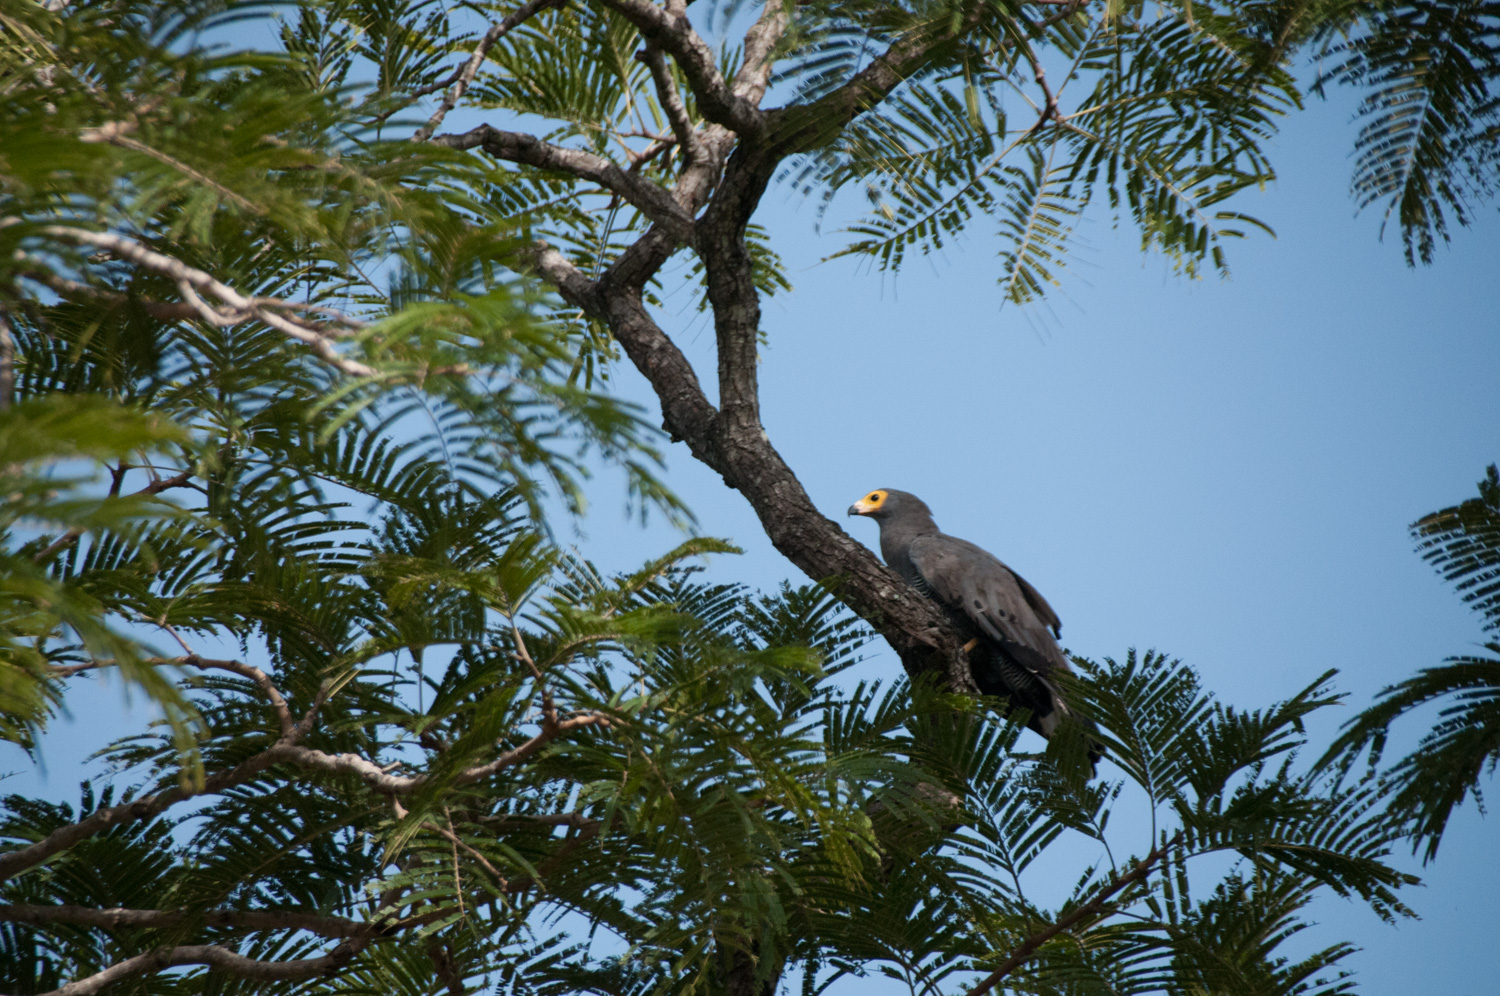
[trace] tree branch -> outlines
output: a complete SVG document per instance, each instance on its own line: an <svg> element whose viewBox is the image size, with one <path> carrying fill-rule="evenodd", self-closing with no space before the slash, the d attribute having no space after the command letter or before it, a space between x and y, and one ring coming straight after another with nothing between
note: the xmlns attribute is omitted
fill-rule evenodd
<svg viewBox="0 0 1500 996"><path fill-rule="evenodd" d="M262 217L267 213L265 208L253 202L187 163L128 136L138 126L134 121L110 121L99 127L85 129L79 134L80 141L87 143L103 143L145 155L192 179L196 183L213 191L243 210Z"/></svg>
<svg viewBox="0 0 1500 996"><path fill-rule="evenodd" d="M681 149L683 162L689 165L701 159L704 151L701 142L661 51L650 44L636 53L636 59L646 65L652 76L659 102Z"/></svg>
<svg viewBox="0 0 1500 996"><path fill-rule="evenodd" d="M756 135L764 125L764 116L754 103L732 90L720 75L713 50L694 29L684 13L674 13L646 0L602 0L603 5L619 13L633 24L649 44L672 56L681 68L700 110L707 119L742 135Z"/></svg>
<svg viewBox="0 0 1500 996"><path fill-rule="evenodd" d="M790 12L787 0L766 0L761 15L748 30L743 41L743 61L731 86L734 93L754 106L758 107L769 83L773 63L771 55L790 23Z"/></svg>
<svg viewBox="0 0 1500 996"><path fill-rule="evenodd" d="M980 24L990 7L977 3L967 14L955 21L947 13L940 14L936 20L910 30L835 91L809 104L784 106L767 112L766 143L784 156L816 148L833 139L850 121L878 104L915 72L922 68L939 49L960 39Z"/></svg>
<svg viewBox="0 0 1500 996"><path fill-rule="evenodd" d="M640 288L621 276L624 257L596 283L588 280L554 249L544 244L536 252L537 269L574 305L608 324L611 333L652 387L662 407L664 427L675 441L685 442L692 453L748 499L775 548L812 579L836 583L839 597L883 634L911 673L936 671L944 674L951 689L976 692L959 639L940 610L877 560L869 550L821 514L758 424L740 422L728 433L721 426L721 414L706 397L692 365L646 310ZM650 233L631 249L645 245L643 266L663 257L650 255Z"/></svg>
<svg viewBox="0 0 1500 996"><path fill-rule="evenodd" d="M235 767L207 777L200 787L180 786L114 806L100 808L83 819L55 830L36 843L0 854L0 882L47 860L52 856L116 825L153 818L180 802L199 795L218 793L230 787L250 781L272 766L278 760L267 750L253 756Z"/></svg>
<svg viewBox="0 0 1500 996"><path fill-rule="evenodd" d="M635 366L648 379L662 406L664 428L752 503L772 544L812 579L837 583L840 597L883 634L911 672L940 671L954 690L975 691L960 640L945 616L818 510L765 434L759 420L756 351L760 311L745 229L778 162L786 155L827 139L852 118L885 97L940 49L980 23L985 7L974 10L958 23L944 19L895 41L883 56L823 101L763 113L757 107L775 46L786 26L785 9L772 3L746 36L747 63L735 81L739 94L725 87L710 52L680 13L640 0L602 0L637 26L648 44L640 58L651 67L653 49L674 57L709 123L696 133L704 153L685 165L672 194L689 218L706 205L689 242L705 265L719 346L719 407L709 401L692 365L647 311L642 289L684 240L656 225L621 254L597 280L589 280L559 252L542 242L534 251L534 267L569 302L605 324ZM664 64L654 74L665 109L670 102Z"/></svg>
<svg viewBox="0 0 1500 996"><path fill-rule="evenodd" d="M533 886L529 878L523 879L524 885L518 889L513 889L509 879L505 876L482 854L460 838L456 833L428 821L423 821L423 827L438 834L448 841L455 849L455 865L456 863L456 850L461 849L478 862L481 866L497 883L502 894L529 890Z"/></svg>
<svg viewBox="0 0 1500 996"><path fill-rule="evenodd" d="M1009 958L967 994L967 996L982 996L990 991L1002 980L1032 957L1043 945L1058 935L1087 920L1106 915L1108 901L1131 884L1144 880L1153 868L1182 839L1182 830L1170 838L1097 893L1092 899L1063 916L1046 928L1031 935L1015 948Z"/></svg>
<svg viewBox="0 0 1500 996"><path fill-rule="evenodd" d="M418 143L427 141L454 107L472 82L489 51L504 35L538 12L554 4L558 0L529 0L517 10L492 26L480 40L469 58L449 79L452 85L429 120L413 135L411 140Z"/></svg>
<svg viewBox="0 0 1500 996"><path fill-rule="evenodd" d="M1029 131L1034 132L1042 128L1051 121L1059 121L1060 117L1057 97L1049 86L1044 69L1038 56L1030 44L1025 44L1025 54L1032 69L1035 81L1043 94L1043 104L1039 109L1039 119Z"/></svg>
<svg viewBox="0 0 1500 996"><path fill-rule="evenodd" d="M746 227L768 183L777 160L742 142L729 162L723 181L699 224L697 249L704 266L717 340L720 410L738 426L760 429L758 387L759 292L754 281L754 266L745 237Z"/></svg>
<svg viewBox="0 0 1500 996"><path fill-rule="evenodd" d="M262 961L249 958L224 947L213 945L166 947L127 959L91 976L71 982L42 996L92 996L119 981L136 975L158 972L171 967L203 965L220 972L258 981L299 981L331 972L343 966L368 945L369 940L351 939L340 944L329 953L320 957L287 961Z"/></svg>
<svg viewBox="0 0 1500 996"><path fill-rule="evenodd" d="M405 777L391 775L374 763L356 754L331 754L298 745L279 742L233 768L208 777L200 789L178 787L112 807L103 808L80 821L59 828L37 843L0 854L0 881L4 881L113 826L156 817L178 803L199 795L216 793L249 781L278 763L291 764L303 769L337 775L354 775L373 791L390 796L410 795L431 780L425 775ZM594 713L565 719L490 762L464 770L454 777L453 784L466 786L528 759L558 736L584 727L606 725L609 718Z"/></svg>
<svg viewBox="0 0 1500 996"><path fill-rule="evenodd" d="M42 284L62 297L75 302L84 301L95 302L102 301L115 306L133 305L138 306L153 318L164 321L186 321L197 320L201 315L196 307L186 302L166 302L143 298L69 279L48 271L38 270L28 270L18 273L21 277Z"/></svg>
<svg viewBox="0 0 1500 996"><path fill-rule="evenodd" d="M432 779L427 775L399 776L388 773L385 768L359 755L350 753L332 754L293 743L279 742L262 753L273 763L289 763L306 770L336 775L354 775L373 791L386 796L406 796L418 791ZM465 769L452 777L452 784L462 786L480 781L506 768L514 766L532 757L545 746L563 734L591 726L609 726L610 719L602 714L588 713L550 723L544 722L542 730L521 744L487 763Z"/></svg>
<svg viewBox="0 0 1500 996"><path fill-rule="evenodd" d="M173 658L149 658L141 663L162 666L189 666L202 670L224 670L248 679L258 686L268 699L278 718L282 738L290 742L298 738L301 726L293 720L290 709L283 695L268 675L259 668L232 660L206 659L190 652L186 656ZM53 667L48 671L52 676L66 678L81 673L115 665L116 661L95 661L90 663Z"/></svg>
<svg viewBox="0 0 1500 996"><path fill-rule="evenodd" d="M281 313L288 308L288 303L243 295L205 272L123 236L63 226L50 226L42 230L47 234L79 244L91 245L175 280L186 301L195 309L197 317L212 324L224 326L255 319L310 347L320 359L344 373L361 377L375 376L375 368L342 356L333 344L335 339L359 330L362 324L346 319L346 328L333 332ZM202 299L199 292L210 294L230 310L224 311Z"/></svg>
<svg viewBox="0 0 1500 996"><path fill-rule="evenodd" d="M484 123L466 133L437 136L431 143L458 150L480 148L499 159L563 173L599 184L626 200L654 223L665 228L680 242L688 242L691 236L692 219L666 190L641 175L622 169L610 159L588 152L551 145L528 134L503 131Z"/></svg>
<svg viewBox="0 0 1500 996"><path fill-rule="evenodd" d="M184 471L171 477L154 480L141 489L133 493L131 497L154 495L173 488L188 486L192 476L191 471ZM73 544L83 535L84 529L75 527L68 530L32 557L33 563L44 564L60 550ZM75 670L87 670L95 665L76 665ZM110 497L116 497L113 492Z"/></svg>
<svg viewBox="0 0 1500 996"><path fill-rule="evenodd" d="M12 904L0 906L0 921L27 923L35 925L68 924L106 929L134 928L159 929L187 924L254 931L288 930L306 932L333 939L356 937L375 932L377 925L344 918L301 913L293 910L259 910L249 911L227 910L149 910L120 908L102 909L63 905L56 906Z"/></svg>
<svg viewBox="0 0 1500 996"><path fill-rule="evenodd" d="M201 787L180 786L112 807L106 807L77 822L58 828L37 843L0 854L0 883L113 826L156 817L178 803L201 794L214 794L259 776L274 765L283 763L326 774L355 776L374 792L394 797L411 794L430 782L430 775L397 776L357 754L331 754L296 743L309 729L328 688L326 684L302 721L294 721L284 697L264 671L236 661L208 660L192 655L182 658L153 658L146 663L177 664L234 672L255 682L267 696L277 714L282 735L276 743L229 770L207 777ZM540 732L485 764L470 767L453 776L453 785L470 785L531 758L549 743L568 732L592 726L609 726L609 717L593 712L561 719L554 709L544 720ZM113 663L97 662L55 669L53 674L67 676Z"/></svg>

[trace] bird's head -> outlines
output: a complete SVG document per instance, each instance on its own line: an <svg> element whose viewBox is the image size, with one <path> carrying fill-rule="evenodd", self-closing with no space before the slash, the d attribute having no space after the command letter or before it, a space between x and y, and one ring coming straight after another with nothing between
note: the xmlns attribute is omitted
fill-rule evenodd
<svg viewBox="0 0 1500 996"><path fill-rule="evenodd" d="M931 513L926 504L914 495L903 491L882 488L871 491L848 508L848 514L868 516L878 521L914 512L930 517Z"/></svg>

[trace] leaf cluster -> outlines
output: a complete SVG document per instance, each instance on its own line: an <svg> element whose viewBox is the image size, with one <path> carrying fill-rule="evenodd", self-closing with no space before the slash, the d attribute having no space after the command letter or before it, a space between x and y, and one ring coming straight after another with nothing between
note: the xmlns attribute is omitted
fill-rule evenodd
<svg viewBox="0 0 1500 996"><path fill-rule="evenodd" d="M1421 850L1427 862L1435 857L1449 819L1471 794L1483 810L1482 781L1500 765L1500 642L1489 641L1482 652L1449 657L1443 664L1420 669L1409 679L1381 690L1374 703L1345 725L1345 730L1320 763L1347 773L1368 749L1367 764L1373 770L1380 764L1397 720L1439 704L1437 719L1411 752L1382 773L1383 789L1389 794L1391 810L1408 824L1414 850ZM1492 464L1478 487L1479 496L1421 518L1410 527L1419 551L1480 615L1486 632L1500 629L1500 474Z"/></svg>

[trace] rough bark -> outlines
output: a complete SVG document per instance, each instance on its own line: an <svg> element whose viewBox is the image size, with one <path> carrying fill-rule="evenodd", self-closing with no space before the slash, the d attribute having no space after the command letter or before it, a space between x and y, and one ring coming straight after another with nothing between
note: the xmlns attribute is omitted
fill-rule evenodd
<svg viewBox="0 0 1500 996"><path fill-rule="evenodd" d="M592 281L554 248L541 243L534 254L536 269L568 301L603 322L658 396L665 430L751 504L774 547L813 580L829 584L840 598L884 636L910 673L939 673L954 690L975 691L959 636L947 619L834 521L821 514L769 438L761 421L757 373L760 305L746 229L774 173L787 156L828 141L858 115L875 106L942 49L979 25L984 9L905 35L843 86L813 104L761 110L776 44L791 22L787 7L770 3L745 37L745 60L729 85L707 55L709 49L684 16L639 0L603 0L636 25L649 45L637 56L652 69L652 79L684 154L684 168L670 195L683 214L664 210L662 200L635 187L627 195L656 224ZM643 290L665 262L685 245L703 262L716 338L718 405L708 399L697 371L647 309ZM685 119L663 56L676 60L706 121L695 129ZM491 155L535 165L537 146L519 136L506 143L481 143ZM580 178L604 183L607 173L595 162L571 171ZM612 174L605 185L626 194Z"/></svg>

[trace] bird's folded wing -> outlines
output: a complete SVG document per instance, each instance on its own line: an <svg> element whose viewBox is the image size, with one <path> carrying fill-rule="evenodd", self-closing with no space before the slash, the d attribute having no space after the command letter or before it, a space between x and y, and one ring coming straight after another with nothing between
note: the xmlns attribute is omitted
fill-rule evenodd
<svg viewBox="0 0 1500 996"><path fill-rule="evenodd" d="M1054 667L1069 668L1048 627L1055 624L1056 616L1039 594L1034 597L1046 614L1041 615L1024 590L1030 588L997 558L972 543L945 535L923 536L913 541L909 551L910 561L938 602L969 617L985 636L1015 650L1017 659L1040 675Z"/></svg>

